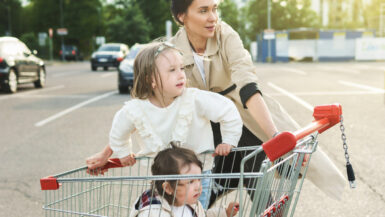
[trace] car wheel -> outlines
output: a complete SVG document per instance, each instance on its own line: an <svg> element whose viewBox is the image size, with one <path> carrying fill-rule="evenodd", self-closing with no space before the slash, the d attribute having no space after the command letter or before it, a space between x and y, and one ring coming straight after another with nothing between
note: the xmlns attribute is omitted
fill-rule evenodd
<svg viewBox="0 0 385 217"><path fill-rule="evenodd" d="M39 68L38 80L34 82L35 89L36 88L41 88L45 86L46 80L46 73L44 68L42 67Z"/></svg>
<svg viewBox="0 0 385 217"><path fill-rule="evenodd" d="M104 70L107 71L108 69L108 67L104 67Z"/></svg>
<svg viewBox="0 0 385 217"><path fill-rule="evenodd" d="M91 67L92 71L96 71L97 69L97 67L92 65Z"/></svg>
<svg viewBox="0 0 385 217"><path fill-rule="evenodd" d="M17 77L16 73L14 69L10 69L8 75L8 82L3 84L3 88L5 92L9 93L13 93L17 92Z"/></svg>
<svg viewBox="0 0 385 217"><path fill-rule="evenodd" d="M126 94L130 92L129 90L130 90L128 86L119 85L118 87L120 95L121 94Z"/></svg>

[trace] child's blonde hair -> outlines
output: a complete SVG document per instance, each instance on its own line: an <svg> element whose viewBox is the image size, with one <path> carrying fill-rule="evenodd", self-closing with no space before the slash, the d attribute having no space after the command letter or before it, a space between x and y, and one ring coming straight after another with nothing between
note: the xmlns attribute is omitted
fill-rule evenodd
<svg viewBox="0 0 385 217"><path fill-rule="evenodd" d="M154 95L152 84L154 78L157 86L162 88L163 87L161 79L156 78L160 78L158 69L155 62L157 57L163 52L172 49L177 51L181 53L174 45L168 42L152 42L144 47L138 54L135 59L133 68L134 74L134 84L131 93L132 98L147 99Z"/></svg>

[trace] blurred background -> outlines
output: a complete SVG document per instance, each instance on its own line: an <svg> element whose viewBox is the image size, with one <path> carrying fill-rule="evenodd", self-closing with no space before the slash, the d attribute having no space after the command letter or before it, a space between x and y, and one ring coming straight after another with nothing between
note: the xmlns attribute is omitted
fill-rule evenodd
<svg viewBox="0 0 385 217"><path fill-rule="evenodd" d="M144 43L166 34L166 22L172 21L169 6L170 0L15 0L0 0L0 36L13 36L18 38L22 41L32 50L37 50L41 58L48 59L60 59L64 46L75 46L81 54L82 58L89 59L93 51L97 49L101 44L112 42L124 43L130 46L136 43ZM247 48L251 48L255 60L268 61L312 60L317 60L323 55L316 50L298 52L298 47L293 40L310 40L327 38L344 39L367 37L380 37L384 35L385 0L223 0L220 6L220 17L239 32ZM172 32L175 33L178 27L172 22ZM264 39L268 42L267 47L263 49ZM289 39L294 42L288 44Z"/></svg>

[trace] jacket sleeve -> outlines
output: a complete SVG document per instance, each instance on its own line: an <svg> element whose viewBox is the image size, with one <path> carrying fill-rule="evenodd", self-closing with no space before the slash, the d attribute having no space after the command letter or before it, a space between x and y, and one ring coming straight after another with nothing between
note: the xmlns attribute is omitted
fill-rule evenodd
<svg viewBox="0 0 385 217"><path fill-rule="evenodd" d="M237 147L240 138L242 133L242 129L243 123L239 113L234 103L229 99L219 94L207 91L200 90L196 89L197 92L194 98L197 106L196 111L201 115L211 121L220 123L220 127L222 136L222 142L233 146Z"/></svg>
<svg viewBox="0 0 385 217"><path fill-rule="evenodd" d="M252 96L257 93L261 93L258 87L257 83L258 79L256 75L256 69L249 53L244 47L241 39L240 38L239 34L235 31L228 25L222 21L221 30L221 36L222 50L223 54L221 54L225 56L229 66L233 83L235 83L241 99L243 105L246 109L246 103L248 99Z"/></svg>
<svg viewBox="0 0 385 217"><path fill-rule="evenodd" d="M132 132L134 128L134 124L133 123L130 119L125 111L125 107L124 107L116 113L114 117L109 137L109 144L114 153L116 154L118 158L121 158L127 156L132 153L131 147L130 147L129 143L129 139Z"/></svg>

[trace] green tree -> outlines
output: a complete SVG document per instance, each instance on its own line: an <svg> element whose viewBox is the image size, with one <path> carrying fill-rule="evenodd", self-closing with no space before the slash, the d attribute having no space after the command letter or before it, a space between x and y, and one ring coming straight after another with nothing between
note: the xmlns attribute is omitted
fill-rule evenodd
<svg viewBox="0 0 385 217"><path fill-rule="evenodd" d="M319 19L316 13L310 8L311 4L311 0L281 0L283 1L275 0L271 0L271 28L276 30L280 30L293 28L306 27L319 27ZM246 14L248 22L250 22L250 28L248 28L248 38L255 38L256 34L260 33L265 29L267 29L267 0L251 0L248 5Z"/></svg>
<svg viewBox="0 0 385 217"><path fill-rule="evenodd" d="M101 2L98 0L84 0L80 1L74 0L30 0L30 5L26 12L30 17L30 27L36 34L39 32L47 32L50 27L56 30L59 28L67 28L68 32L68 35L64 36L64 44L72 44L78 46L80 51L81 51L87 55L91 52L92 46L92 38L100 32L103 28L103 24L100 17L102 6ZM53 38L54 46L54 52L57 56L62 45L60 36L55 33ZM62 21L63 25L61 23L61 17Z"/></svg>
<svg viewBox="0 0 385 217"><path fill-rule="evenodd" d="M219 10L221 19L227 23L231 26L236 30L238 30L240 27L240 23L238 9L234 1L232 0L223 0L219 5Z"/></svg>
<svg viewBox="0 0 385 217"><path fill-rule="evenodd" d="M380 15L380 11L381 5L385 5L385 0L372 0L370 4L366 5L366 7L364 7L364 27L368 29L375 29L377 30L377 34L380 35L379 28L380 24L380 20L381 16ZM382 15L385 17L385 14ZM385 6L383 6L381 7L385 7ZM385 11L383 12L384 14L385 12ZM383 27L384 29L385 27L385 26Z"/></svg>
<svg viewBox="0 0 385 217"><path fill-rule="evenodd" d="M78 46L80 50L89 54L92 48L92 38L97 35L103 33L103 25L101 13L102 13L102 6L99 0L84 0L80 1L76 0L65 0L64 3L63 13L64 17L63 26L68 29L68 34L65 38L66 44L73 44Z"/></svg>
<svg viewBox="0 0 385 217"><path fill-rule="evenodd" d="M168 0L132 0L135 5L136 3L141 10L143 14L143 16L151 31L150 34L150 38L153 39L163 36L165 36L165 24L166 20L172 20L172 16L170 10L170 1Z"/></svg>
<svg viewBox="0 0 385 217"><path fill-rule="evenodd" d="M22 28L21 19L21 13L22 9L21 4L19 0L0 0L0 36L6 34L18 37L21 33L22 31L21 26Z"/></svg>
<svg viewBox="0 0 385 217"><path fill-rule="evenodd" d="M106 32L106 36L107 41L116 42L122 42L127 44L132 45L136 43L145 43L149 42L150 38L150 27L146 21L143 17L143 15L137 5L126 5L124 9L110 8L106 12L116 12L112 17L112 14L108 13L107 16L111 16L111 19L106 23L107 28Z"/></svg>
<svg viewBox="0 0 385 217"><path fill-rule="evenodd" d="M246 18L244 14L245 8L238 8L234 1L232 0L224 0L220 3L219 8L219 12L221 20L225 21L228 24L236 31L238 32L246 48L247 47L249 46L250 40L247 36L247 32L246 29L248 25Z"/></svg>

